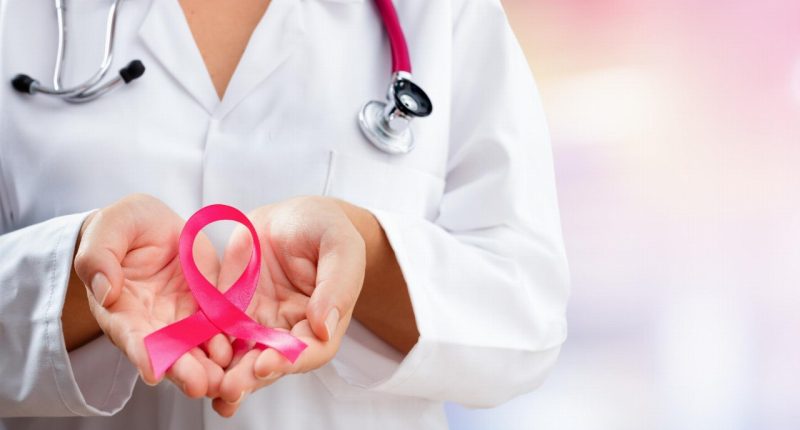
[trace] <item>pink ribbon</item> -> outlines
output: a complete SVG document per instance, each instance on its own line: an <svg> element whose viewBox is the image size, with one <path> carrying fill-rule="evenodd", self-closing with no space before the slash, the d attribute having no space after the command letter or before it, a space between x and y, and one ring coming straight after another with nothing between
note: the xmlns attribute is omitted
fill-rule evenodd
<svg viewBox="0 0 800 430"><path fill-rule="evenodd" d="M161 378L174 362L185 353L207 341L216 334L221 332L236 338L235 349L241 350L246 341L254 342L259 349L270 347L278 351L291 362L295 361L307 345L287 332L265 327L250 318L244 312L252 298L258 282L261 266L261 249L257 233L253 225L243 213L232 207L218 204L204 207L189 218L181 233L179 243L179 256L184 276L200 309L191 316L165 327L147 336L144 341L149 354L151 364L157 378ZM234 221L247 226L253 240L253 251L249 262L243 273L229 289L223 294L200 273L193 256L193 243L198 233L208 224L222 220Z"/></svg>

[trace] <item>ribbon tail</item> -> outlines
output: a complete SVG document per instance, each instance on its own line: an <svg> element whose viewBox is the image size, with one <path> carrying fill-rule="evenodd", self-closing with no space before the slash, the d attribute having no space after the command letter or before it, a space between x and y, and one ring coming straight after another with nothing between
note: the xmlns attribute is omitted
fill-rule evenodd
<svg viewBox="0 0 800 430"><path fill-rule="evenodd" d="M259 349L273 348L290 361L294 363L300 355L307 347L305 343L288 332L265 327L249 319L224 328L226 333L237 338L254 342Z"/></svg>
<svg viewBox="0 0 800 430"><path fill-rule="evenodd" d="M203 313L199 311L190 316L163 328L145 337L144 341L150 360L151 366L157 379L161 379L171 366L185 353L213 337L219 331L206 317Z"/></svg>

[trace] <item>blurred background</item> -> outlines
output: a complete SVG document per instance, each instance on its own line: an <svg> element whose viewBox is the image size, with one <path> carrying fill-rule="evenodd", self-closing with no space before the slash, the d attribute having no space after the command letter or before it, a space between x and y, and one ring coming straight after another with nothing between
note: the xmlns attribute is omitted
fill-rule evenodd
<svg viewBox="0 0 800 430"><path fill-rule="evenodd" d="M597 430L654 429L756 429L761 430L800 429L800 189L800 1L791 0L503 0L509 17L540 87L552 134L564 233L573 277L572 299L569 310L570 334L554 373L539 390L491 410L469 410L450 404L447 411L453 429Z"/></svg>

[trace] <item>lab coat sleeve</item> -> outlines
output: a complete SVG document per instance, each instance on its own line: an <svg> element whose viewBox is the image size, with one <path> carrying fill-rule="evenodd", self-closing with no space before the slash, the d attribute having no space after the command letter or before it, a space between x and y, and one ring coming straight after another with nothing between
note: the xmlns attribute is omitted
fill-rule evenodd
<svg viewBox="0 0 800 430"><path fill-rule="evenodd" d="M0 356L0 417L31 416L70 416L109 415L119 410L129 399L137 373L121 353L104 336L70 353L66 349L62 330L61 317L77 236L87 213L58 217L11 232L0 235Z"/></svg>
<svg viewBox="0 0 800 430"><path fill-rule="evenodd" d="M435 221L371 208L386 233L404 275L411 298L420 337L413 349L403 358L380 346L356 322L333 364L338 374L351 384L386 393L456 402L475 407L490 407L538 387L555 361L566 335L565 311L569 281L558 211L551 149L544 115L528 65L497 0L464 0L455 11L453 90L450 145L445 190Z"/></svg>

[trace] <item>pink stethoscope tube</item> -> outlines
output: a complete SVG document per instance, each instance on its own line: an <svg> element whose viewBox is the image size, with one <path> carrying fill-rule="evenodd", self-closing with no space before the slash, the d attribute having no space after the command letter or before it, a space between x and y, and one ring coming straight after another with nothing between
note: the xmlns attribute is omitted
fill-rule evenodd
<svg viewBox="0 0 800 430"><path fill-rule="evenodd" d="M391 80L386 96L386 101L371 100L362 106L358 116L358 123L364 135L377 149L390 154L408 154L414 147L414 138L410 125L414 118L426 117L431 114L433 105L429 97L421 87L413 82L411 74L411 61L406 39L392 0L375 0L375 4L388 37L392 59L392 69Z"/></svg>
<svg viewBox="0 0 800 430"><path fill-rule="evenodd" d="M390 42L392 59L392 73L402 72L411 73L411 64L410 57L405 37L395 8L391 0L375 0L378 9Z"/></svg>

